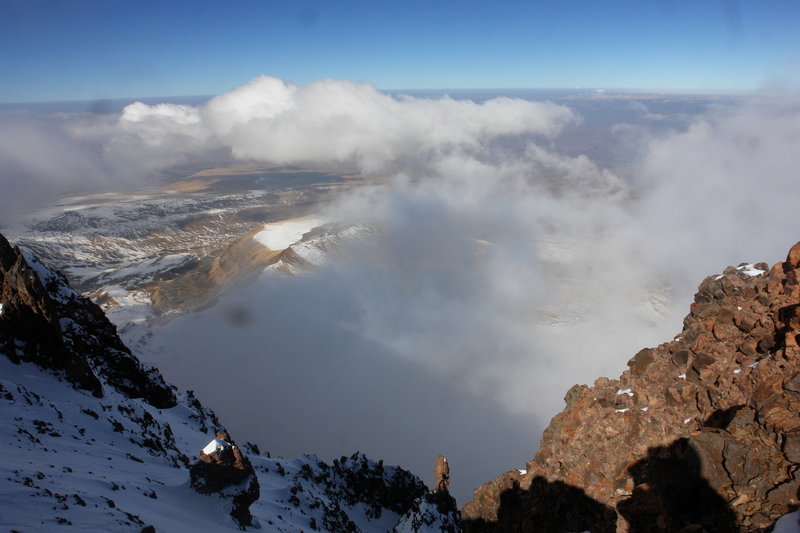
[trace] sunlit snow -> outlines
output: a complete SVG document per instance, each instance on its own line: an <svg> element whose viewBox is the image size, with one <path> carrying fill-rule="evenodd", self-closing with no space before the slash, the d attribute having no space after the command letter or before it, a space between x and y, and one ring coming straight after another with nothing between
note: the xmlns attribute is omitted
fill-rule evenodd
<svg viewBox="0 0 800 533"><path fill-rule="evenodd" d="M218 439L214 439L205 446L202 450L204 454L209 455L216 452L219 452L226 449L230 445L226 441Z"/></svg>
<svg viewBox="0 0 800 533"><path fill-rule="evenodd" d="M746 264L736 269L744 274L752 277L764 274L767 271L756 268L753 264Z"/></svg>
<svg viewBox="0 0 800 533"><path fill-rule="evenodd" d="M301 240L304 234L316 227L325 223L325 221L317 217L309 216L265 225L263 230L254 236L259 243L268 248L274 250L282 250Z"/></svg>

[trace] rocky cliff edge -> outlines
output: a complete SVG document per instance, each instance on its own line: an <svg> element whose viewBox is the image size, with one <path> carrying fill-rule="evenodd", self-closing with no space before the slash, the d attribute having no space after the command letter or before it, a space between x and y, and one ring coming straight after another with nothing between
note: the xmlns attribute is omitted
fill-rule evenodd
<svg viewBox="0 0 800 533"><path fill-rule="evenodd" d="M619 379L598 378L592 386L576 385L566 393L566 408L554 417L543 435L539 451L523 471L508 472L475 490L473 499L463 509L465 531L590 531L594 532L705 531L769 531L779 517L798 508L800 446L800 242L791 249L786 260L769 268L765 263L727 268L722 275L707 277L700 286L680 334L674 340L636 353Z"/></svg>

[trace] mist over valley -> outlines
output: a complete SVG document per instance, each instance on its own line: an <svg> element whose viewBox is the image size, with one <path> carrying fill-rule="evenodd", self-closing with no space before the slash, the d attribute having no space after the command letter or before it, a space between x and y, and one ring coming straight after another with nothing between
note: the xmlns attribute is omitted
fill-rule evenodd
<svg viewBox="0 0 800 533"><path fill-rule="evenodd" d="M133 102L118 108L4 110L0 116L0 163L8 175L0 222L7 236L69 275L74 285L102 305L139 358L160 368L169 382L192 390L216 410L237 436L278 454L316 453L325 460L359 450L427 476L437 454L447 455L452 467L452 493L463 504L477 485L513 465L523 468L571 385L619 374L637 350L675 337L698 281L731 265L781 256L794 240L792 215L797 195L790 169L797 166L798 105L792 94L776 91L736 97L637 94L591 91L476 93L381 92L371 85L328 79L302 87L263 75L222 95L190 103Z"/></svg>

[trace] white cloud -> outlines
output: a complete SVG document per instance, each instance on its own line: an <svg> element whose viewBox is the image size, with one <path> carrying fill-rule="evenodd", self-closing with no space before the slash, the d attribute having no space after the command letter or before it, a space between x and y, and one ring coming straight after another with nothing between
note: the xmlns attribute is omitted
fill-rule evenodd
<svg viewBox="0 0 800 533"><path fill-rule="evenodd" d="M566 106L497 97L482 104L445 98L433 100L403 96L396 98L380 92L374 86L339 80L322 80L300 88L274 78L262 76L245 85L213 99L199 110L191 110L183 106L133 104L126 107L120 120L126 131L137 134L145 144L169 145L173 151L186 151L179 138L170 143L168 136L176 134L176 126L193 140L204 139L213 145L228 148L238 158L278 163L353 164L366 173L380 174L418 168L449 155L466 152L476 157L500 137L529 134L551 137L579 119Z"/></svg>
<svg viewBox="0 0 800 533"><path fill-rule="evenodd" d="M768 98L756 97L734 111L721 111L694 122L687 131L648 140L638 170L639 175L646 184L640 201L636 205L636 216L644 233L660 243L651 249L657 262L672 269L684 285L703 272L711 272L749 259L778 260L800 236L795 227L792 213L800 198L800 189L795 171L800 163L800 98L795 94L773 95Z"/></svg>
<svg viewBox="0 0 800 533"><path fill-rule="evenodd" d="M292 108L298 87L276 78L264 76L259 76L246 84L214 98L202 108L204 119L210 129L222 136L228 135L233 129L243 126L254 120L270 119Z"/></svg>

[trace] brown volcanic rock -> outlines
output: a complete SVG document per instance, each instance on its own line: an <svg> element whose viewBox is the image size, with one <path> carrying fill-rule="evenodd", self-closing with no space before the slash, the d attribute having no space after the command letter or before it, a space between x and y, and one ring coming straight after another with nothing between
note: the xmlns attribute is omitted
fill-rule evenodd
<svg viewBox="0 0 800 533"><path fill-rule="evenodd" d="M203 494L219 494L224 497L231 499L232 503L230 514L240 526L252 525L253 518L249 510L250 505L258 499L260 494L260 487L253 467L247 457L243 455L238 447L232 442L227 434L218 432L215 439L203 450L199 452L199 460L189 467L191 486L197 491Z"/></svg>
<svg viewBox="0 0 800 533"><path fill-rule="evenodd" d="M579 530L633 532L656 531L769 531L776 519L798 507L800 446L800 242L793 247L786 262L776 264L767 273L765 264L756 265L763 275L748 266L728 267L722 276L710 276L701 283L681 334L673 341L636 353L619 379L599 378L592 387L576 385L566 393L566 408L553 418L526 473L509 472L475 490L474 499L462 509L466 531L564 531Z"/></svg>
<svg viewBox="0 0 800 533"><path fill-rule="evenodd" d="M129 397L139 397L158 408L169 408L177 403L172 387L166 384L157 370L144 367L121 341L114 326L105 316L99 307L70 288L68 282L61 274L46 267L33 256L25 257L18 247L12 247L4 237L0 236L0 352L16 363L27 361L48 369L63 373L70 382L96 396L102 396L101 377L105 383Z"/></svg>

